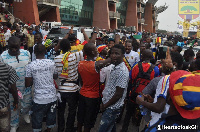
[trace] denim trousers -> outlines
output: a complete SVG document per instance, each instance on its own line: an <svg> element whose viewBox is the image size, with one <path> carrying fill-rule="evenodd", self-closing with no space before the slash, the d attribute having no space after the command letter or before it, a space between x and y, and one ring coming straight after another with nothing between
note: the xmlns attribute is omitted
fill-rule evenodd
<svg viewBox="0 0 200 132"><path fill-rule="evenodd" d="M76 114L77 107L78 103L78 92L60 92L62 102L58 102L58 118L57 116L58 120L58 132L63 132L65 128L65 130L67 132L73 132L74 130L74 125ZM64 116L65 114L66 104L68 104L68 114L66 124L66 130L65 127L65 116Z"/></svg>
<svg viewBox="0 0 200 132"><path fill-rule="evenodd" d="M120 108L118 109L111 109L109 108L104 111L102 116L101 119L100 125L99 132L116 132L116 128L115 124L116 120L119 115L121 110Z"/></svg>
<svg viewBox="0 0 200 132"><path fill-rule="evenodd" d="M30 114L29 113L30 109L31 111L32 102L31 87L26 88L22 93L22 90L19 89L21 92L23 96L23 99L20 99L19 102L21 107L21 111L20 111L22 115ZM13 94L9 94L10 107L11 111L11 127L18 127L19 125L19 110L14 111L13 103L14 101L14 99L12 95Z"/></svg>

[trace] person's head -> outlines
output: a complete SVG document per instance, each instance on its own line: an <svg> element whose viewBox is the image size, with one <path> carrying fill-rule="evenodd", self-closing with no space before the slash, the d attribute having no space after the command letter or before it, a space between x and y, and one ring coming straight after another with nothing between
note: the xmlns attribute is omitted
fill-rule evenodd
<svg viewBox="0 0 200 132"><path fill-rule="evenodd" d="M103 42L101 38L102 37L100 37L96 39L96 46L98 46L102 44Z"/></svg>
<svg viewBox="0 0 200 132"><path fill-rule="evenodd" d="M115 40L111 38L109 38L108 41L108 48L111 49L115 44Z"/></svg>
<svg viewBox="0 0 200 132"><path fill-rule="evenodd" d="M87 58L93 58L97 56L97 49L94 43L88 43L84 45L83 52L83 56L85 56L86 54Z"/></svg>
<svg viewBox="0 0 200 132"><path fill-rule="evenodd" d="M18 37L12 36L14 37L10 37L8 41L8 52L11 56L15 56L19 55L20 43L20 39Z"/></svg>
<svg viewBox="0 0 200 132"><path fill-rule="evenodd" d="M8 28L5 24L3 27L4 33L6 33L8 29Z"/></svg>
<svg viewBox="0 0 200 132"><path fill-rule="evenodd" d="M195 57L194 51L191 49L187 49L186 51L185 49L184 55L184 59L186 62L190 62L194 60L194 55Z"/></svg>
<svg viewBox="0 0 200 132"><path fill-rule="evenodd" d="M41 33L37 32L36 34L35 32L34 39L34 43L37 44L42 43L42 38L43 38Z"/></svg>
<svg viewBox="0 0 200 132"><path fill-rule="evenodd" d="M146 48L145 44L143 43L141 43L140 46L140 52L142 53Z"/></svg>
<svg viewBox="0 0 200 132"><path fill-rule="evenodd" d="M129 54L133 48L132 47L132 40L128 39L125 44L126 54Z"/></svg>
<svg viewBox="0 0 200 132"><path fill-rule="evenodd" d="M147 49L145 49L141 54L141 59L144 61L149 61L153 59L153 54L151 50Z"/></svg>
<svg viewBox="0 0 200 132"><path fill-rule="evenodd" d="M174 69L175 70L182 70L183 64L183 58L181 54L177 52L171 52L171 58L173 63Z"/></svg>
<svg viewBox="0 0 200 132"><path fill-rule="evenodd" d="M48 31L49 30L49 26L46 25L45 27L45 31Z"/></svg>
<svg viewBox="0 0 200 132"><path fill-rule="evenodd" d="M16 27L16 32L20 32L21 29L19 25Z"/></svg>
<svg viewBox="0 0 200 132"><path fill-rule="evenodd" d="M166 99L166 101L170 106L170 108L168 114L171 115L178 115L180 114L183 118L188 119L198 119L200 116L199 103L200 105L200 91L199 93L200 86L199 79L200 81L200 76L192 74L189 72L181 70L174 72L170 75L169 87L168 92Z"/></svg>
<svg viewBox="0 0 200 132"><path fill-rule="evenodd" d="M147 43L151 43L151 38L148 37L146 40Z"/></svg>
<svg viewBox="0 0 200 132"><path fill-rule="evenodd" d="M35 26L35 31L38 32L40 31L39 26Z"/></svg>
<svg viewBox="0 0 200 132"><path fill-rule="evenodd" d="M162 73L164 73L166 75L170 74L174 69L173 68L173 64L171 59L163 59L161 63L162 67L161 68Z"/></svg>
<svg viewBox="0 0 200 132"><path fill-rule="evenodd" d="M173 46L171 50L172 52L176 52L180 53L182 50L183 49L179 46Z"/></svg>
<svg viewBox="0 0 200 132"><path fill-rule="evenodd" d="M195 70L200 70L200 59L196 59L194 63L195 65Z"/></svg>
<svg viewBox="0 0 200 132"><path fill-rule="evenodd" d="M76 38L75 34L71 34L73 35L69 35L68 39L70 42L71 46L75 46L76 44L77 36Z"/></svg>
<svg viewBox="0 0 200 132"><path fill-rule="evenodd" d="M30 28L27 30L30 32L28 33L32 35L33 31L33 30L34 29Z"/></svg>
<svg viewBox="0 0 200 132"><path fill-rule="evenodd" d="M44 45L40 43L40 44L35 45L34 50L34 52L37 58L39 55L40 57L44 57L46 52L45 46Z"/></svg>
<svg viewBox="0 0 200 132"><path fill-rule="evenodd" d="M133 49L133 51L137 52L140 46L140 45L137 41L133 41L132 45Z"/></svg>
<svg viewBox="0 0 200 132"><path fill-rule="evenodd" d="M71 46L69 40L67 39L62 39L60 42L60 48L63 52L63 53L67 52L71 50Z"/></svg>
<svg viewBox="0 0 200 132"><path fill-rule="evenodd" d="M103 57L104 57L105 59L108 54L108 50L107 45L99 45L97 48L98 53Z"/></svg>
<svg viewBox="0 0 200 132"><path fill-rule="evenodd" d="M115 65L117 65L121 63L122 61L123 63L123 60L125 52L125 47L124 46L120 44L117 44L112 47L110 56L111 58L111 63Z"/></svg>

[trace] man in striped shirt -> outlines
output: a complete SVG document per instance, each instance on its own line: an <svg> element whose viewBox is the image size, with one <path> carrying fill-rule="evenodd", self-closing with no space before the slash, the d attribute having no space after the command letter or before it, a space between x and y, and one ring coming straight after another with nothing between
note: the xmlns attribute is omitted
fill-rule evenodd
<svg viewBox="0 0 200 132"><path fill-rule="evenodd" d="M25 65L27 65L30 60L30 54L28 51L21 49L20 48L20 39L14 36L8 40L8 50L3 52L1 55L4 63L5 63L13 67L16 71L20 79L16 82L16 85L18 89L22 94L22 96L20 100L21 106L22 107L21 112L22 113L24 118L27 123L30 123L29 113L32 101L31 92L31 87L27 88L25 88ZM13 111L13 107L12 103L14 100L11 94L9 98L11 103L10 105L11 107L11 132L16 132L17 129L19 125L19 112L17 111Z"/></svg>
<svg viewBox="0 0 200 132"><path fill-rule="evenodd" d="M55 60L57 70L58 72L60 84L59 83L59 88L58 90L61 96L61 101L63 102L58 102L58 132L63 132L65 128L65 123L64 116L66 105L66 103L68 103L69 109L68 117L67 119L66 126L66 130L64 131L70 132L74 131L74 124L75 120L76 112L78 101L78 90L80 89L77 83L78 77L77 68L78 70L78 62L81 60L83 60L83 57L82 52L78 52L72 53L70 52L71 48L70 43L68 39L62 39L60 43L60 47L63 52L64 53L54 58L54 62ZM62 77L61 74L63 68L63 64L61 63L64 56L68 51L70 53L68 57L68 65L67 70L68 68L68 77Z"/></svg>
<svg viewBox="0 0 200 132"><path fill-rule="evenodd" d="M18 97L16 85L16 81L20 78L17 75L15 70L10 66L2 62L0 62L0 96L0 130L1 132L3 131L5 132L10 131L10 115L9 98L9 90L12 95L14 99L13 105L15 110L17 109L18 103ZM9 87L8 85L10 85L10 89Z"/></svg>

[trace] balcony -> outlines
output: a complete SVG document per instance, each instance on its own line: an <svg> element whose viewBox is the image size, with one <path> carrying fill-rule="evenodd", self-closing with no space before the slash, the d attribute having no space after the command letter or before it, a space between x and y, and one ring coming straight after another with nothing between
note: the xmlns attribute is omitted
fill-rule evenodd
<svg viewBox="0 0 200 132"><path fill-rule="evenodd" d="M138 3L144 4L143 0L137 0Z"/></svg>
<svg viewBox="0 0 200 132"><path fill-rule="evenodd" d="M118 3L120 1L118 0L108 0L109 3Z"/></svg>
<svg viewBox="0 0 200 132"><path fill-rule="evenodd" d="M140 13L144 13L144 8L140 7L141 8L137 8L137 12Z"/></svg>
<svg viewBox="0 0 200 132"><path fill-rule="evenodd" d="M55 6L60 6L61 2L61 0L37 0L38 4L38 5L42 5Z"/></svg>
<svg viewBox="0 0 200 132"><path fill-rule="evenodd" d="M109 18L112 19L120 19L120 13L112 11L109 11Z"/></svg>
<svg viewBox="0 0 200 132"><path fill-rule="evenodd" d="M145 23L145 19L138 19L138 23L140 24L144 24Z"/></svg>
<svg viewBox="0 0 200 132"><path fill-rule="evenodd" d="M153 14L152 15L152 19L156 19L156 17L155 13Z"/></svg>

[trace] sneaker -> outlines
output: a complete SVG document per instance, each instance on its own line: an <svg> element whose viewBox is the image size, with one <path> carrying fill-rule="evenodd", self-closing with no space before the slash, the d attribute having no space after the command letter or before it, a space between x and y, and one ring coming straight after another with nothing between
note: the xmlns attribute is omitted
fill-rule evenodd
<svg viewBox="0 0 200 132"><path fill-rule="evenodd" d="M18 128L18 126L16 127L11 127L11 128L10 132L16 132Z"/></svg>
<svg viewBox="0 0 200 132"><path fill-rule="evenodd" d="M23 116L23 117L26 123L30 123L30 118L28 114L26 115Z"/></svg>

